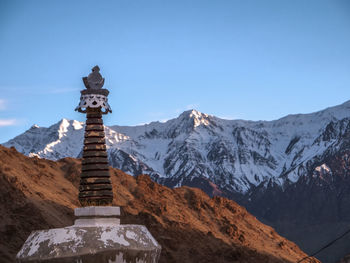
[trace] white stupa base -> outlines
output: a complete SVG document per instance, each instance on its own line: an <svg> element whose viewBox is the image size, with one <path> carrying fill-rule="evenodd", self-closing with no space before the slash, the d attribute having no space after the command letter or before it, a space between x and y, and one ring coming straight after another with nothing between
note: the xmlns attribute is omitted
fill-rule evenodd
<svg viewBox="0 0 350 263"><path fill-rule="evenodd" d="M88 207L75 209L75 215L79 217L73 226L63 228L35 231L32 232L18 253L16 259L17 262L55 262L66 263L70 262L83 263L127 263L132 262L143 263L154 263L158 262L161 250L161 247L144 225L121 225L119 219L116 214L120 215L120 208L116 209L112 207Z"/></svg>

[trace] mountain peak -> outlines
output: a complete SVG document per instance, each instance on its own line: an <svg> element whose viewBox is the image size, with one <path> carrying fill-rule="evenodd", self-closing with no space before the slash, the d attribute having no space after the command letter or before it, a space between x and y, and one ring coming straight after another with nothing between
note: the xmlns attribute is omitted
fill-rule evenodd
<svg viewBox="0 0 350 263"><path fill-rule="evenodd" d="M63 118L62 118L59 123L62 125L68 125L70 121L69 119Z"/></svg>
<svg viewBox="0 0 350 263"><path fill-rule="evenodd" d="M200 115L204 114L195 109L191 109L187 110L180 114L180 116L188 116L188 117L193 115L194 117L194 115L198 116L202 116Z"/></svg>
<svg viewBox="0 0 350 263"><path fill-rule="evenodd" d="M67 119L63 118L59 123L59 128L58 133L59 131L59 136L62 137L62 134L66 133L67 131L68 133L68 129L70 125L70 121Z"/></svg>
<svg viewBox="0 0 350 263"><path fill-rule="evenodd" d="M194 109L192 109L190 110L185 111L178 117L183 120L190 120L192 124L192 120L193 122L193 126L196 127L201 125L201 124L205 125L209 125L209 115L204 113L202 113Z"/></svg>
<svg viewBox="0 0 350 263"><path fill-rule="evenodd" d="M189 109L190 115L194 116L198 116L199 117L203 115L206 115L202 113L195 109L191 109L190 111Z"/></svg>

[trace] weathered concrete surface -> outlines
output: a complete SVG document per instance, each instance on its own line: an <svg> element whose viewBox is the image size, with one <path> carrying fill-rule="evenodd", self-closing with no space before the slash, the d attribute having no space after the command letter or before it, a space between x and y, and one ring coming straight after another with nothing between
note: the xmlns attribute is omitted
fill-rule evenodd
<svg viewBox="0 0 350 263"><path fill-rule="evenodd" d="M120 219L118 218L79 218L81 219L76 219L74 222L74 226L83 227L105 226L109 226L120 225Z"/></svg>
<svg viewBox="0 0 350 263"><path fill-rule="evenodd" d="M120 207L116 206L90 206L86 207L76 208L74 210L74 215L77 217L83 217L90 216L88 217L100 216L98 217L105 216L120 216Z"/></svg>
<svg viewBox="0 0 350 263"><path fill-rule="evenodd" d="M157 263L160 255L161 247L144 225L120 225L106 226L82 227L74 225L70 227L37 231L32 232L17 255L16 262L55 262L66 263L71 262L84 263Z"/></svg>
<svg viewBox="0 0 350 263"><path fill-rule="evenodd" d="M101 226L112 226L120 224L120 219L118 218L120 215L120 207L114 206L89 206L87 207L75 208L74 213L76 217L74 224L74 226L82 227Z"/></svg>

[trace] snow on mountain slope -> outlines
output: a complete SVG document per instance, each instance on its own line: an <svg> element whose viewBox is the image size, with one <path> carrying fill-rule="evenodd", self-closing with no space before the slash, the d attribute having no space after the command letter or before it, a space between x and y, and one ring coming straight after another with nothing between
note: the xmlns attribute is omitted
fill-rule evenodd
<svg viewBox="0 0 350 263"><path fill-rule="evenodd" d="M34 125L24 133L16 137L4 145L13 146L20 152L26 155L43 157L54 160L69 156L76 156L80 153L83 140L83 123L76 121L69 121L63 118L60 122L55 124L48 128L44 128Z"/></svg>
<svg viewBox="0 0 350 263"><path fill-rule="evenodd" d="M244 193L250 189L252 185L256 185L272 182L282 186L286 183L296 182L298 178L321 164L316 163L322 155L340 149L348 131L348 126L350 118L350 100L341 105L310 114L289 115L276 121L260 121L226 120L192 110L183 112L178 118L172 119L164 123L156 122L138 126L116 126L106 127L106 139L110 162L112 166L133 174L149 173L153 178L170 186L178 186L197 178L208 179L226 191ZM8 147L14 146L19 151L27 155L36 155L43 158L58 159L69 156L74 157L80 156L83 142L83 123L64 119L58 123L48 128L33 127L27 131L4 144Z"/></svg>

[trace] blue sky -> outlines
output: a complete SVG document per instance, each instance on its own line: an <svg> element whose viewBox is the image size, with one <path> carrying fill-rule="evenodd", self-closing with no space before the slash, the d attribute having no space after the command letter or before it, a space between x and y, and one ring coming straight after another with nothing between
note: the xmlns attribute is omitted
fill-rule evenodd
<svg viewBox="0 0 350 263"><path fill-rule="evenodd" d="M41 126L48 126L64 118L84 121L84 115L74 111L80 96L79 90L84 88L81 77L86 76L94 65L98 64L105 79L105 87L110 90L109 101L114 113L105 117L105 125L133 125L172 118L187 109L194 108L202 112L230 119L272 120L294 113L309 113L350 100L350 1L344 0L264 0L233 0L229 1L217 0L130 1L34 1L0 0L0 142L4 142L29 128L35 123Z"/></svg>

